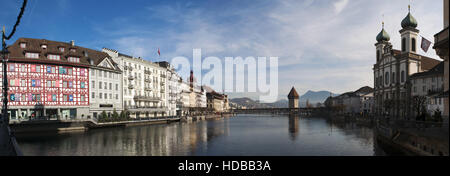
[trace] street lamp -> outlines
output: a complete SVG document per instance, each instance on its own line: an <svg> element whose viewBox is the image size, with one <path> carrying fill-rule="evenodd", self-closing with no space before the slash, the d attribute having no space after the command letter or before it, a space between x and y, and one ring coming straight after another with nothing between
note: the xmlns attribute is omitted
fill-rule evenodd
<svg viewBox="0 0 450 176"><path fill-rule="evenodd" d="M3 74L3 96L2 119L3 123L8 124L9 124L9 119L7 110L8 96L8 88L7 69L7 64L9 57L9 52L6 47L5 37L5 30L3 27L2 44L2 49L1 54L2 58Z"/></svg>

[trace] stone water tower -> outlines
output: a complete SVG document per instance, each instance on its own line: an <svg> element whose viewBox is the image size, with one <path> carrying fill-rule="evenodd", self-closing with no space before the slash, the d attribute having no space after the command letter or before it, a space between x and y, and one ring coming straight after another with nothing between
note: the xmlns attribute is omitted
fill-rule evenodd
<svg viewBox="0 0 450 176"><path fill-rule="evenodd" d="M295 109L299 108L299 96L297 92L294 87L293 87L290 92L288 96L289 102L289 108L291 109Z"/></svg>

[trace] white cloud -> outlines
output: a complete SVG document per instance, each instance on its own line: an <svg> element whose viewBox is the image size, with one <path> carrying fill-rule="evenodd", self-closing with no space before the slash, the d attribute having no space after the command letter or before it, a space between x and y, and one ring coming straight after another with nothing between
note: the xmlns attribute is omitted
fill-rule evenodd
<svg viewBox="0 0 450 176"><path fill-rule="evenodd" d="M337 14L341 13L341 12L347 5L349 1L350 0L339 0L338 2L334 3L335 10Z"/></svg>
<svg viewBox="0 0 450 176"><path fill-rule="evenodd" d="M383 0L379 1L355 1L341 0L337 2L307 0L309 1L286 0L273 2L274 3L263 7L245 8L229 7L231 10L223 11L218 14L201 8L185 8L181 5L155 7L148 9L151 13L148 18L156 18L168 23L170 27L159 29L157 25L149 29L135 24L120 29L120 34L113 30L102 30L106 33L114 34L114 42L116 49L128 52L148 58L156 57L152 47L161 47L165 57L184 56L192 57L192 48L202 48L203 56L217 56L222 58L226 56L267 56L278 56L280 60L280 93L287 93L294 84L299 86L298 92L305 92L309 90L328 90L339 93L355 90L363 86L373 86L372 66L375 62L375 37L381 29L381 14L385 14L386 29L391 37L391 41L395 48L399 48L400 35L399 33L401 20L406 16L408 2ZM423 1L415 1L412 12L419 23L419 29L422 35L431 41L434 34L442 30L442 3ZM419 52L427 56L437 58L433 49L427 53ZM148 32L156 30L163 31L162 33Z"/></svg>

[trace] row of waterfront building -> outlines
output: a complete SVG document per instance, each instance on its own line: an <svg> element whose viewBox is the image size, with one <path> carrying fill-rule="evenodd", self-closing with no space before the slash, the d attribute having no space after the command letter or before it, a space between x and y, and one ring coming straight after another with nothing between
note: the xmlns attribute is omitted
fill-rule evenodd
<svg viewBox="0 0 450 176"><path fill-rule="evenodd" d="M345 113L369 113L379 115L388 115L399 118L412 117L425 112L432 114L435 112L443 112L442 115L448 118L448 90L449 80L448 62L449 54L448 50L449 36L449 31L448 0L444 0L444 29L435 35L434 48L443 61L431 58L418 54L419 48L419 30L417 29L418 23L410 11L401 23L402 29L399 31L401 39L401 50L395 50L390 42L390 36L384 29L384 22L382 31L376 37L377 43L375 44L376 52L376 63L373 67L374 77L374 88L364 87L354 92L348 92L336 97L331 97L324 103L329 106L341 107L341 111Z"/></svg>
<svg viewBox="0 0 450 176"><path fill-rule="evenodd" d="M228 95L218 93L206 86L197 84L192 71L188 80L184 80L168 62L153 62L123 54L115 50L105 48L101 51L86 48L75 45L74 41L66 43L42 39L20 38L13 44L7 47L9 54L7 69L8 87L8 112L11 120L29 119L42 117L64 119L97 118L103 111L110 115L115 111L119 113L123 111L129 112L131 118L177 116L186 115L192 110L198 111L221 112L228 110ZM0 65L0 78L3 78L3 66Z"/></svg>

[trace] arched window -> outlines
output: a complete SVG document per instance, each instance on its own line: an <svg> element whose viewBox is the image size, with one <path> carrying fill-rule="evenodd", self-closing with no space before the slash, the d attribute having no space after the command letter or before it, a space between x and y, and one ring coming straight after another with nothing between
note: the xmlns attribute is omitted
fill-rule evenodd
<svg viewBox="0 0 450 176"><path fill-rule="evenodd" d="M412 38L412 42L411 47L412 45L412 51L415 52L416 52L416 39L414 38Z"/></svg>
<svg viewBox="0 0 450 176"><path fill-rule="evenodd" d="M377 61L381 60L380 59L380 54L381 56L380 51L381 50L377 50L376 57L377 55Z"/></svg>
<svg viewBox="0 0 450 176"><path fill-rule="evenodd" d="M401 74L401 81L402 83L405 82L405 71L402 71Z"/></svg>
<svg viewBox="0 0 450 176"><path fill-rule="evenodd" d="M394 85L396 79L395 78L395 72L392 73L391 81Z"/></svg>
<svg viewBox="0 0 450 176"><path fill-rule="evenodd" d="M385 84L389 84L389 74L387 71L385 74Z"/></svg>
<svg viewBox="0 0 450 176"><path fill-rule="evenodd" d="M406 50L406 38L403 38L402 41L402 51L405 52Z"/></svg>

